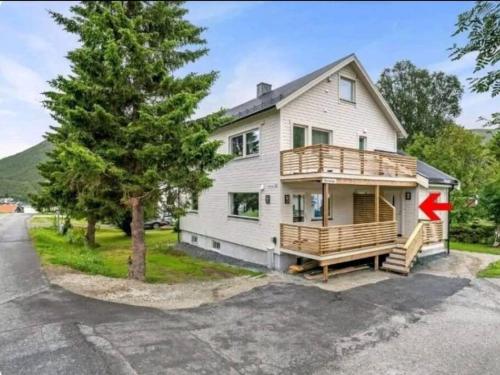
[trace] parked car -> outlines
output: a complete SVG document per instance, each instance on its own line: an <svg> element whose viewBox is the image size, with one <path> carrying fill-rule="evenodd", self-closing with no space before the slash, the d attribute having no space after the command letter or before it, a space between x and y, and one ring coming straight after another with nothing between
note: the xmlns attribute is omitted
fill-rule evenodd
<svg viewBox="0 0 500 375"><path fill-rule="evenodd" d="M165 216L161 218L156 218L149 220L144 223L144 229L158 229L164 226L172 226L173 224L173 218L170 216Z"/></svg>

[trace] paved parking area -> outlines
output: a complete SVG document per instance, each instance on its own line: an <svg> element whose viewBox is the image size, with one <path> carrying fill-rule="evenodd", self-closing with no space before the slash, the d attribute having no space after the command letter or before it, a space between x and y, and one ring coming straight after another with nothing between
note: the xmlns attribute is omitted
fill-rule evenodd
<svg viewBox="0 0 500 375"><path fill-rule="evenodd" d="M316 374L385 374L498 374L500 370L500 337L497 333L500 326L500 284L492 281L428 274L423 270L408 277L393 277L375 283L341 291L324 290L318 287L287 283L271 283L219 303L191 309L167 311L109 303L85 298L48 284L40 272L38 262L26 235L25 214L0 219L0 371L2 375L17 374Z"/></svg>

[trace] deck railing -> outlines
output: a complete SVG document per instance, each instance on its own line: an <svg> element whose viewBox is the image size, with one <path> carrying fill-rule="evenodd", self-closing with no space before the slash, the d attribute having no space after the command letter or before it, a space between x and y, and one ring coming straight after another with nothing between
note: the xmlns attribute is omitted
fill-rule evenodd
<svg viewBox="0 0 500 375"><path fill-rule="evenodd" d="M416 177L416 159L412 157L387 152L377 151L367 151L330 145L314 145L282 151L281 152L281 175L285 176L299 174L306 174L328 172L342 174L395 177Z"/></svg>
<svg viewBox="0 0 500 375"><path fill-rule="evenodd" d="M424 243L432 243L439 242L443 240L443 222L439 220L435 221L421 221L423 224L423 239Z"/></svg>
<svg viewBox="0 0 500 375"><path fill-rule="evenodd" d="M315 227L291 224L281 224L281 248L317 255L326 255L341 251L395 242L397 235L397 230L396 221L387 221L385 222L376 222L359 224L341 225L325 227Z"/></svg>

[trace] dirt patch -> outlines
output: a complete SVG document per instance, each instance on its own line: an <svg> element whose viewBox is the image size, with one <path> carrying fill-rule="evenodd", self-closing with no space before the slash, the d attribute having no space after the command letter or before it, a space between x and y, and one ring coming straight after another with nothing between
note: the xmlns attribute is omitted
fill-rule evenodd
<svg viewBox="0 0 500 375"><path fill-rule="evenodd" d="M277 272L255 277L249 276L237 277L214 281L173 284L151 284L125 279L119 279L96 275L89 275L77 272L67 267L50 265L44 268L46 274L51 283L62 287L74 293L88 297L112 302L165 309L176 309L197 307L203 304L215 302L229 298L257 287L265 285L273 281L281 281L282 277Z"/></svg>

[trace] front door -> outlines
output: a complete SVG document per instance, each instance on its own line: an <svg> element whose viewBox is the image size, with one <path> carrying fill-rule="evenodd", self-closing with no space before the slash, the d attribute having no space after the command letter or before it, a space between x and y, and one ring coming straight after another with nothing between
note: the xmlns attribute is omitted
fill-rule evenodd
<svg viewBox="0 0 500 375"><path fill-rule="evenodd" d="M391 202L394 207L395 207L397 224L398 236L402 236L403 232L402 213L402 193L401 191L397 191L392 193L392 198Z"/></svg>
<svg viewBox="0 0 500 375"><path fill-rule="evenodd" d="M293 200L292 204L293 208L293 222L304 222L304 195L302 194L294 194L293 196Z"/></svg>

